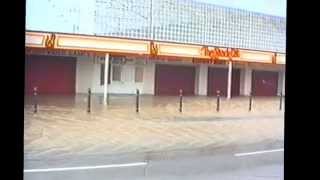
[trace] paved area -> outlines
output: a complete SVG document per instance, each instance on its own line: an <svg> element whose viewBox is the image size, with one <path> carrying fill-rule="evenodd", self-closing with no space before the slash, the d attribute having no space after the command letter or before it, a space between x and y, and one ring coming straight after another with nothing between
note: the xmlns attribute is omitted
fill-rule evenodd
<svg viewBox="0 0 320 180"><path fill-rule="evenodd" d="M238 146L210 149L179 150L173 151L119 155L113 156L82 156L63 158L55 158L48 160L39 161L35 160L25 161L25 170L35 170L34 172L24 172L24 179L29 180L38 180L42 179L51 180L57 179L62 180L92 180L90 179L101 180L109 179L118 180L126 179L143 180L151 179L154 180L198 179L205 180L219 179L228 180L279 180L283 179L283 152L279 151L241 156L235 156L236 153L250 152L254 151L262 152L259 150L275 149L282 148L281 143L276 143L265 142L256 144L243 146ZM109 168L89 169L57 170L57 168L95 167L101 165L109 165ZM133 163L138 163L144 162L144 164L139 166L115 167L110 167L110 165L115 165ZM40 172L39 169L47 169L44 171Z"/></svg>
<svg viewBox="0 0 320 180"><path fill-rule="evenodd" d="M32 111L31 100L27 98L25 105L25 159L40 159L52 157L61 157L89 155L106 155L132 153L192 149L211 147L215 148L233 145L247 145L266 141L283 142L284 126L283 111L279 111L279 98L264 98L254 99L252 112L248 112L248 98L237 98L230 100L222 99L220 113L215 112L215 98L201 97L185 97L183 107L183 113L178 113L178 97L164 97L142 96L140 113L135 113L135 96L110 96L110 104L107 108L101 104L101 97L97 96L93 98L92 113L88 114L86 110L86 95L78 95L74 98L61 96L53 97L42 96L39 100L39 111L36 115Z"/></svg>

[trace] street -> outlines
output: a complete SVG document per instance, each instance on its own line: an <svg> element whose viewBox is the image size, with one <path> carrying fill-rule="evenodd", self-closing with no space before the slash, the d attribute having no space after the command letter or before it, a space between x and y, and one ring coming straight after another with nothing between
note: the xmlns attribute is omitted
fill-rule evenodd
<svg viewBox="0 0 320 180"><path fill-rule="evenodd" d="M55 179L64 180L87 180L92 179L99 180L112 179L116 180L127 179L150 179L155 180L166 179L170 180L177 179L198 179L205 180L209 179L238 180L279 180L283 179L283 148L280 143L264 143L241 147L230 147L219 149L209 149L167 152L148 153L113 156L99 156L71 157L67 159L54 159L38 161L28 161L25 165L25 170L35 170L32 172L24 172L25 180L51 180ZM237 156L235 154L245 152L256 152L249 155ZM265 148L277 150L275 151L261 151ZM74 169L55 169L58 168L67 168L78 167ZM102 165L110 165L107 167L98 168ZM125 167L119 167L119 165L128 165ZM80 167L84 167L82 170Z"/></svg>

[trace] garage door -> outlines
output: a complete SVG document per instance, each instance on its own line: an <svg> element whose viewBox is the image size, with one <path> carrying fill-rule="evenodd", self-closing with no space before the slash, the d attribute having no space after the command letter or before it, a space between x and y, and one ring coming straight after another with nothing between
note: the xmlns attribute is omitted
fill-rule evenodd
<svg viewBox="0 0 320 180"><path fill-rule="evenodd" d="M219 90L220 90L220 95L223 96L227 96L228 78L228 69L226 68L209 68L208 73L208 96L216 96L216 91ZM232 82L231 95L234 96L239 96L240 92L240 70L238 69L233 69L232 72Z"/></svg>
<svg viewBox="0 0 320 180"><path fill-rule="evenodd" d="M184 93L184 95L194 95L195 81L195 68L190 66L181 66L163 65L157 64L159 65L156 65L155 88L155 94L158 95L178 95L179 93L179 89L183 89Z"/></svg>
<svg viewBox="0 0 320 180"><path fill-rule="evenodd" d="M75 94L75 85L76 63L76 59L72 57L50 56L39 56L31 55L26 57L25 62L25 92L28 94L32 93L33 87L37 86L39 90L39 93L44 94Z"/></svg>
<svg viewBox="0 0 320 180"><path fill-rule="evenodd" d="M278 77L278 72L264 71L253 71L252 74L252 92L254 96L275 96L277 95Z"/></svg>

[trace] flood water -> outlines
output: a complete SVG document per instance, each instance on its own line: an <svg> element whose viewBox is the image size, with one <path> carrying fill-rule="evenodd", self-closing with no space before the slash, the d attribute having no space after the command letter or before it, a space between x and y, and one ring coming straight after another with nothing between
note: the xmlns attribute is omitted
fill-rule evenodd
<svg viewBox="0 0 320 180"><path fill-rule="evenodd" d="M248 97L239 97L228 100L222 97L219 112L216 112L216 97L202 97L196 96L183 98L182 112L179 112L179 97L164 97L144 95L140 96L140 102L139 113L136 113L136 97L132 95L110 95L108 106L103 105L103 95L92 95L91 113L87 113L87 94L78 94L74 96L54 95L40 95L37 100L38 104L38 113L33 113L33 96L25 96L25 147L25 158L34 159L48 157L75 155L110 154L148 152L181 149L193 149L207 147L221 147L229 145L241 145L257 143L267 141L283 142L284 122L284 111L279 111L279 97L270 98L264 97L254 98L252 104L252 111L248 112L249 102Z"/></svg>

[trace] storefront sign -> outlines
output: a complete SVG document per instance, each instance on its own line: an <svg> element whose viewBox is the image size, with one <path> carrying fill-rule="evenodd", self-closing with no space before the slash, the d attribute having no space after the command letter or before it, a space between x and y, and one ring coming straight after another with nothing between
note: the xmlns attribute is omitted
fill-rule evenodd
<svg viewBox="0 0 320 180"><path fill-rule="evenodd" d="M231 60L233 59L231 58L236 58L240 57L240 53L239 49L231 48L220 48L214 47L216 48L203 47L202 50L203 56L208 56L212 59L216 59L227 58Z"/></svg>

